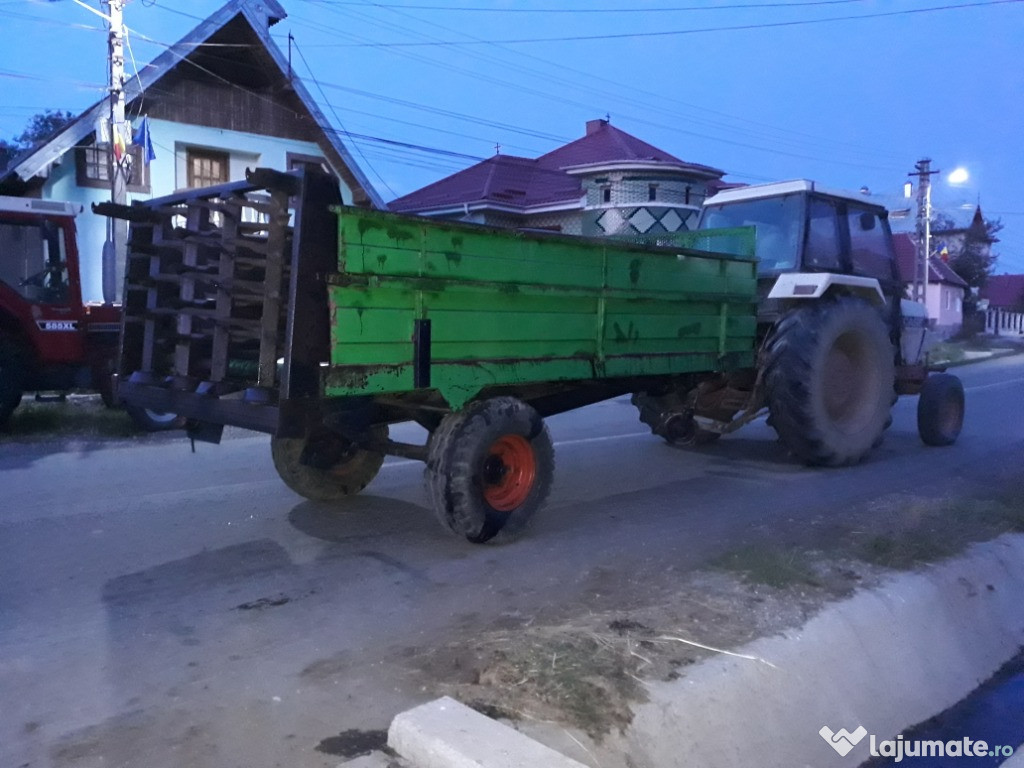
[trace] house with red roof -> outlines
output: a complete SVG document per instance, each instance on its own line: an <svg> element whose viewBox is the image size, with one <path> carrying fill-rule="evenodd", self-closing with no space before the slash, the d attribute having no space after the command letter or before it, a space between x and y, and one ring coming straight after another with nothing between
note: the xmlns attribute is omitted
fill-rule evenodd
<svg viewBox="0 0 1024 768"><path fill-rule="evenodd" d="M944 339L960 331L963 323L963 301L969 286L941 257L931 256L929 260L928 278L925 300L930 326L935 331ZM917 258L917 243L913 236L907 233L895 233L893 239L900 276L910 296L915 276L915 266Z"/></svg>
<svg viewBox="0 0 1024 768"><path fill-rule="evenodd" d="M389 210L504 227L542 229L583 236L644 235L693 229L705 198L722 187L723 170L684 161L613 126L607 119L586 122L586 135L535 159L500 154L390 202Z"/></svg>

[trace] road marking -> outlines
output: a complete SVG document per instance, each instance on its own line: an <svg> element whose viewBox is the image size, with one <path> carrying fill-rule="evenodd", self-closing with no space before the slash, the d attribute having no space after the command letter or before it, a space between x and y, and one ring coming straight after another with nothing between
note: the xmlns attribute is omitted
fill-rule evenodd
<svg viewBox="0 0 1024 768"><path fill-rule="evenodd" d="M648 431L613 435L557 441L552 444L556 447L596 443L622 439L628 439L647 436L651 436L652 433ZM423 464L423 462L416 460L400 460L386 463L383 468L394 467L400 467L412 465Z"/></svg>
<svg viewBox="0 0 1024 768"><path fill-rule="evenodd" d="M982 385L978 385L969 387L965 387L965 391L978 391L999 388L1011 385L1024 383L1024 378L1017 378L1019 379L1014 379Z"/></svg>
<svg viewBox="0 0 1024 768"><path fill-rule="evenodd" d="M626 439L630 439L653 435L650 431L637 432L557 441L553 443L555 447L590 444ZM965 387L965 391L973 392L1004 387L1024 383L1024 377L987 384ZM420 464L424 463L416 460L400 460L385 464L383 468L392 467L400 467ZM734 467L738 464L733 460L728 463ZM757 420L763 420L763 416Z"/></svg>

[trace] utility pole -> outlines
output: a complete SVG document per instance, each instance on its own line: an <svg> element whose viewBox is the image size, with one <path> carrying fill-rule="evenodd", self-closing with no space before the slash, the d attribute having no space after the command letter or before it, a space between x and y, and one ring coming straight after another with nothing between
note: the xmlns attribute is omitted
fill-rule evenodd
<svg viewBox="0 0 1024 768"><path fill-rule="evenodd" d="M109 10L108 56L110 72L110 161L111 201L116 204L127 205L127 175L128 167L126 142L120 143L125 152L119 159L115 148L124 135L125 125L125 115L123 25L123 12L124 0L104 0ZM126 222L108 217L107 235L102 254L102 286L104 303L112 303L117 299L118 267L126 253Z"/></svg>
<svg viewBox="0 0 1024 768"><path fill-rule="evenodd" d="M915 164L915 171L908 174L908 176L918 176L917 215L917 257L915 261L915 268L913 288L913 300L919 302L926 302L929 268L930 246L930 228L931 204L930 177L940 172L936 170L930 170L931 158L923 158Z"/></svg>

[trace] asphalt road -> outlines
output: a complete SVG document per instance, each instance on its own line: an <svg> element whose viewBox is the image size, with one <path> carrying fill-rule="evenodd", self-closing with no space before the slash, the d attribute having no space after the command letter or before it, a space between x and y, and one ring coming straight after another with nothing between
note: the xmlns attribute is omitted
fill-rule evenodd
<svg viewBox="0 0 1024 768"><path fill-rule="evenodd" d="M186 441L55 454L38 445L0 449L0 766L19 768L118 766L223 768L227 766L335 766L341 758L315 750L319 743L344 731L385 729L392 715L428 696L393 659L527 614L545 622L576 611L633 604L671 587L671 578L747 541L771 539L783 544L819 541L844 517L883 495L902 492L927 495L982 493L1020 468L1024 450L1024 360L1018 356L958 369L968 389L968 422L956 447L928 449L916 438L913 397L898 403L885 444L858 468L814 471L791 462L762 422L697 453L672 449L645 432L628 402L612 401L550 419L558 465L552 497L524 540L505 546L474 546L452 538L435 523L423 489L421 464L391 460L367 491L340 510L303 501L281 485L271 465L266 437L253 435L190 451Z"/></svg>

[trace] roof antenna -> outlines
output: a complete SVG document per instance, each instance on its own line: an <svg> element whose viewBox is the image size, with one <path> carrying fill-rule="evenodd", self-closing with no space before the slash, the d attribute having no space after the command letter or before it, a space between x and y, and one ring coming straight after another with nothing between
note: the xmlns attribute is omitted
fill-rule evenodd
<svg viewBox="0 0 1024 768"><path fill-rule="evenodd" d="M605 121L606 123L610 123L610 113L606 112Z"/></svg>
<svg viewBox="0 0 1024 768"><path fill-rule="evenodd" d="M500 155L501 146L500 143L496 143L495 146L495 153L496 155Z"/></svg>

